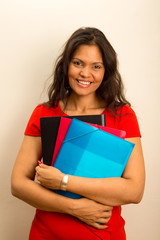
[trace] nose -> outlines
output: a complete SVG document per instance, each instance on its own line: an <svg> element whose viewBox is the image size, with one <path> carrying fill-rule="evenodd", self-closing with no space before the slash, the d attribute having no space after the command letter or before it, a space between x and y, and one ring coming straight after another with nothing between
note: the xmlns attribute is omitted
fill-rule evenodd
<svg viewBox="0 0 160 240"><path fill-rule="evenodd" d="M90 76L90 70L89 66L85 66L84 68L83 66L83 70L82 68L80 74L82 77L86 77L85 78Z"/></svg>

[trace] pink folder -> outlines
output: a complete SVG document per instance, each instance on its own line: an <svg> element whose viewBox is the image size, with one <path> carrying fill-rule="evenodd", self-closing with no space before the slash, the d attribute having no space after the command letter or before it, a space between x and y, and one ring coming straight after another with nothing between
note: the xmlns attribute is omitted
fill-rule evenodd
<svg viewBox="0 0 160 240"><path fill-rule="evenodd" d="M57 136L56 142L55 146L52 160L52 164L51 165L53 166L57 156L61 147L67 132L70 125L72 121L72 119L61 117L60 123ZM109 133L121 138L124 139L126 135L126 132L122 130L112 128L98 125L99 124L95 124L87 123L88 124L98 128Z"/></svg>

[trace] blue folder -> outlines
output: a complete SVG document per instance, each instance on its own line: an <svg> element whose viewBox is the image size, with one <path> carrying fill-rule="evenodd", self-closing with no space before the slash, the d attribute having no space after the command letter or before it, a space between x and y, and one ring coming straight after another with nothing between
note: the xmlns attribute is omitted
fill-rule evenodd
<svg viewBox="0 0 160 240"><path fill-rule="evenodd" d="M134 144L111 134L107 133L102 130L87 124L77 119L73 119L68 130L58 155L55 162L54 167L58 168L61 171L66 174L78 176L83 177L96 178L121 177L128 160L134 147ZM56 192L62 195L72 198L76 199L82 196L66 191L56 190Z"/></svg>

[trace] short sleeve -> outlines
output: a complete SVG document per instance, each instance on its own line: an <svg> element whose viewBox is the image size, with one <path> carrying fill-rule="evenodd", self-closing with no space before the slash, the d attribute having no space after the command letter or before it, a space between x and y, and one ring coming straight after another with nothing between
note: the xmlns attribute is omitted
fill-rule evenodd
<svg viewBox="0 0 160 240"><path fill-rule="evenodd" d="M50 117L61 116L62 112L62 111L59 106L58 104L58 106L54 108L49 106L50 105L45 104L41 104L37 106L32 113L27 125L27 126L24 133L25 135L34 136L41 136L40 119L40 118L45 117Z"/></svg>
<svg viewBox="0 0 160 240"><path fill-rule="evenodd" d="M24 133L25 135L36 136L41 136L40 125L40 118L42 110L42 105L38 105L34 110L32 113L27 125L27 126Z"/></svg>
<svg viewBox="0 0 160 240"><path fill-rule="evenodd" d="M119 129L126 131L126 138L139 137L141 137L140 129L136 114L135 114L134 110L130 107L126 105L126 106L123 107L121 113L119 124Z"/></svg>

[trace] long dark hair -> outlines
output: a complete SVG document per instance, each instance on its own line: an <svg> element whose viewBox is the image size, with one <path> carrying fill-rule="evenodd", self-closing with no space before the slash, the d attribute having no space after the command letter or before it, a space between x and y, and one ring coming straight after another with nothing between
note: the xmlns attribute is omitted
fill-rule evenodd
<svg viewBox="0 0 160 240"><path fill-rule="evenodd" d="M115 115L117 110L126 104L131 105L126 99L124 95L124 90L122 80L117 68L117 55L115 51L105 36L99 29L93 28L88 27L86 28L81 28L74 32L66 43L64 49L62 53L59 57L56 62L55 69L53 75L53 81L49 88L48 95L49 99L48 103L50 107L56 107L59 101L62 100L66 102L71 93L71 90L69 85L68 76L68 70L69 64L76 49L81 45L97 45L102 53L103 61L105 67L105 71L104 78L100 86L96 92L98 97L106 102L106 106L109 111Z"/></svg>

